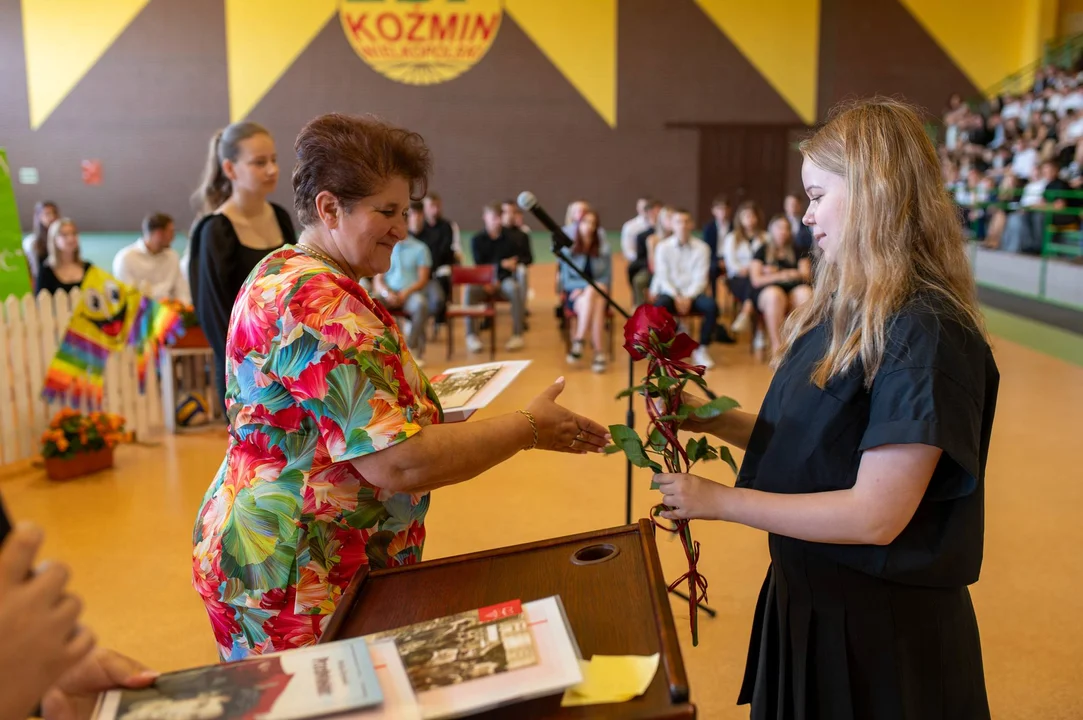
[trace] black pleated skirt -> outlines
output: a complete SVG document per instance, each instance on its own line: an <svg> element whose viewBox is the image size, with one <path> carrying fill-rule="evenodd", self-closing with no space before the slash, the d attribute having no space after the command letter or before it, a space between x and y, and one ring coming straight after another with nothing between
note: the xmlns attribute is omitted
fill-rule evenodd
<svg viewBox="0 0 1083 720"><path fill-rule="evenodd" d="M737 704L751 704L751 720L986 720L990 718L976 618L967 588L927 588L892 583L842 566L803 542L772 536L770 542L772 563L759 596L744 679Z"/></svg>

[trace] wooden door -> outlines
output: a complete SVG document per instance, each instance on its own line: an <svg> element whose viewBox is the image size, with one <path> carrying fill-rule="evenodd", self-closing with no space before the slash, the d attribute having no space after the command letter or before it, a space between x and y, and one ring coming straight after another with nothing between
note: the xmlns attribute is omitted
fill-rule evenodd
<svg viewBox="0 0 1083 720"><path fill-rule="evenodd" d="M710 218L710 206L713 199L720 195L726 195L734 206L746 200L753 200L760 205L766 220L782 210L783 199L787 191L788 168L794 161L790 140L792 128L784 125L699 125L698 200L696 210L698 220L705 221Z"/></svg>

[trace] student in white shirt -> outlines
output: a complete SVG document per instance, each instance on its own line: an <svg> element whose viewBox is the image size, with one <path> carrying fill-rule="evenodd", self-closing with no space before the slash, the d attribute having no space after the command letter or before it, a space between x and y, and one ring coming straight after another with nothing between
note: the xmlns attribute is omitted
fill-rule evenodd
<svg viewBox="0 0 1083 720"><path fill-rule="evenodd" d="M162 213L153 213L144 219L142 228L143 234L139 240L118 252L113 263L113 274L118 280L137 289L143 294L156 300L176 300L190 306L191 298L187 278L181 270L179 254L171 247L175 236L175 227L172 217Z"/></svg>
<svg viewBox="0 0 1083 720"><path fill-rule="evenodd" d="M731 332L741 333L748 324L753 307L752 299L753 289L749 278L751 265L755 254L767 239L763 227L762 213L754 201L746 201L739 206L736 215L737 221L732 231L723 239L720 251L725 263L727 276L727 287L741 305L741 310L731 326Z"/></svg>
<svg viewBox="0 0 1083 720"><path fill-rule="evenodd" d="M637 215L623 224L621 231L621 250L628 262L634 262L637 257L636 238L643 232L653 227L646 214L652 200L641 196L636 202Z"/></svg>
<svg viewBox="0 0 1083 720"><path fill-rule="evenodd" d="M676 316L694 311L702 314L699 342L700 346L693 352L692 360L694 364L712 368L715 364L707 349L715 336L718 311L715 301L707 292L712 259L710 249L706 242L692 236L693 222L690 214L683 210L676 210L670 218L673 228L674 235L659 243L655 251L654 272L651 289L655 306L664 307Z"/></svg>

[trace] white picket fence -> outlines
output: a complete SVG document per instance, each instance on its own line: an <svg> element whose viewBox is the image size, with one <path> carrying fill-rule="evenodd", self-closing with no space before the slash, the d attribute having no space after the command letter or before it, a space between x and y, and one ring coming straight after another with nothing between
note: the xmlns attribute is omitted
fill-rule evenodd
<svg viewBox="0 0 1083 720"><path fill-rule="evenodd" d="M59 292L54 295L44 291L37 295L9 296L4 303L0 315L0 465L36 457L40 450L40 438L53 416L66 403L60 402L46 403L41 397L46 371L64 335L73 310L79 303L80 291L76 289L69 293ZM145 392L140 394L135 351L129 347L121 353L111 355L107 362L104 380L103 410L125 416L128 429L135 432L137 440L145 441L161 434L165 423L155 364L148 363ZM89 409L85 400L83 410Z"/></svg>

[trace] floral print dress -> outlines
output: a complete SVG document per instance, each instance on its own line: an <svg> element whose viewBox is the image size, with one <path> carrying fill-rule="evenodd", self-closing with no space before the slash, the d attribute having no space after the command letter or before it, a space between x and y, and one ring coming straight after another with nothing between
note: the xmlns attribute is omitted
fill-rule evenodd
<svg viewBox="0 0 1083 720"><path fill-rule="evenodd" d="M316 643L351 578L363 566L378 568L414 563L421 560L429 496L385 492L366 481L348 461L398 444L439 420L441 409L428 381L419 371L394 320L358 284L289 245L268 256L251 274L235 302L227 342L226 375L230 441L226 456L202 503L194 531L194 585L206 605L222 659L232 660Z"/></svg>

